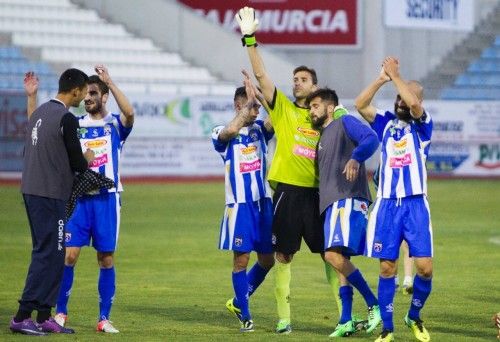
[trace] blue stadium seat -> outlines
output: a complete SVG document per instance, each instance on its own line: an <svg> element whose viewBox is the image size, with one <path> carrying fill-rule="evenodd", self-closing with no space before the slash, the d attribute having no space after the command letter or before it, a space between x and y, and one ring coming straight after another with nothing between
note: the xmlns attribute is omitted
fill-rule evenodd
<svg viewBox="0 0 500 342"><path fill-rule="evenodd" d="M0 89L19 90L23 90L23 83L22 81L24 73L31 70L34 71L41 76L40 89L43 90L57 90L57 78L50 66L50 65L44 62L31 62L23 55L22 51L19 47L10 45L0 46Z"/></svg>
<svg viewBox="0 0 500 342"><path fill-rule="evenodd" d="M450 100L500 100L500 35L498 35L492 45L484 50L479 58L470 63L465 72L457 76L452 86L442 90L440 98Z"/></svg>
<svg viewBox="0 0 500 342"><path fill-rule="evenodd" d="M441 93L441 98L447 100L500 100L500 88L486 87L476 87L472 88L468 87L452 87L450 88L445 88Z"/></svg>

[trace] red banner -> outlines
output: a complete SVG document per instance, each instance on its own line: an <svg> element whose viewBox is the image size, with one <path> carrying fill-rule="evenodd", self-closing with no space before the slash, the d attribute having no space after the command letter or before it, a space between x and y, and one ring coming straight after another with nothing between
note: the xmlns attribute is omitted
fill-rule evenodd
<svg viewBox="0 0 500 342"><path fill-rule="evenodd" d="M182 3L192 8L199 14L207 19L232 31L239 32L239 28L234 16L241 7L248 6L256 9L256 14L259 19L259 29L257 35L258 42L279 45L336 45L352 47L356 47L360 44L358 36L358 0L352 0L247 0L178 0Z"/></svg>

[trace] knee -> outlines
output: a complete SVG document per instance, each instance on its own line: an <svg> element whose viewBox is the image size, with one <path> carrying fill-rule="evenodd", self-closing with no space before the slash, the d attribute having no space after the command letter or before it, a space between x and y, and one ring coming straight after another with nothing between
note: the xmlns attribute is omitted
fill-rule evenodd
<svg viewBox="0 0 500 342"><path fill-rule="evenodd" d="M380 276L384 278L389 278L395 276L397 268L396 267L396 261L393 261L385 260L380 262Z"/></svg>
<svg viewBox="0 0 500 342"><path fill-rule="evenodd" d="M261 267L266 270L270 270L274 265L275 263L275 259L273 254L269 255L268 255L260 257L259 258L258 262Z"/></svg>
<svg viewBox="0 0 500 342"><path fill-rule="evenodd" d="M427 279L432 278L433 272L433 266L432 259L430 258L416 258L415 261L416 271L419 276Z"/></svg>
<svg viewBox="0 0 500 342"><path fill-rule="evenodd" d="M98 263L100 268L103 268L108 269L113 267L114 265L114 261L113 254L109 254L105 253L107 254L98 254Z"/></svg>
<svg viewBox="0 0 500 342"><path fill-rule="evenodd" d="M76 263L78 259L78 255L73 253L70 253L66 252L65 259L65 265L70 266L74 266Z"/></svg>
<svg viewBox="0 0 500 342"><path fill-rule="evenodd" d="M286 264L290 263L291 262L293 258L293 254L285 254L277 252L276 255L276 260L281 263Z"/></svg>
<svg viewBox="0 0 500 342"><path fill-rule="evenodd" d="M247 268L250 256L249 257L249 253L236 253L234 254L233 263L233 272L239 272L244 270Z"/></svg>
<svg viewBox="0 0 500 342"><path fill-rule="evenodd" d="M331 265L336 269L338 270L342 265L345 259L343 255L336 251L327 251L324 257L326 262L327 262Z"/></svg>
<svg viewBox="0 0 500 342"><path fill-rule="evenodd" d="M420 277L428 279L432 278L433 274L433 272L432 263L431 265L427 265L422 267L417 268L416 272Z"/></svg>

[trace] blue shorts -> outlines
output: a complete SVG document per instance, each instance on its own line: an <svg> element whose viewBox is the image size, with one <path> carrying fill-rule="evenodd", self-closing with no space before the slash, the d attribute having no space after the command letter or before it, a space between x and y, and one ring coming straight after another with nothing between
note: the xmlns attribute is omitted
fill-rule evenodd
<svg viewBox="0 0 500 342"><path fill-rule="evenodd" d="M365 250L365 242L369 202L364 199L349 198L337 201L327 208L325 212L324 233L325 241L324 250L335 247L341 247L342 254L346 256L363 255Z"/></svg>
<svg viewBox="0 0 500 342"><path fill-rule="evenodd" d="M226 205L223 219L220 227L219 244L219 249L226 250L231 250L246 253L253 251L260 253L273 253L272 236L272 219L273 213L272 206L272 202L270 198L265 198L258 201L247 203L236 203Z"/></svg>
<svg viewBox="0 0 500 342"><path fill-rule="evenodd" d="M398 259L399 255L400 245L404 239L408 244L410 257L433 257L433 237L429 206L426 197L422 195L418 195L395 199L378 198L371 213L368 225L367 240L367 256L377 258L392 260Z"/></svg>
<svg viewBox="0 0 500 342"><path fill-rule="evenodd" d="M87 195L83 196L78 199L75 209L66 226L66 247L80 247L90 245L90 240L92 240L92 245L98 252L112 252L116 250L119 231L121 206L119 193L107 193L109 194Z"/></svg>

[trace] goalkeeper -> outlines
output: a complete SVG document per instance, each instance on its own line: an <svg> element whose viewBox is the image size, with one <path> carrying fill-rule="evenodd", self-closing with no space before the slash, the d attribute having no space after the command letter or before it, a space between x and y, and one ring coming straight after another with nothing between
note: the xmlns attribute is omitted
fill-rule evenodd
<svg viewBox="0 0 500 342"><path fill-rule="evenodd" d="M255 35L258 25L253 8L244 7L235 15L243 36L242 41L247 50L254 74L258 82L267 106L277 139L275 154L269 172L268 179L275 191L273 198L274 213L273 222L273 242L276 253L276 275L275 294L279 319L276 329L276 333L287 334L291 332L290 298L291 264L294 255L300 248L302 237L312 253L318 253L323 257L324 244L323 227L319 212L318 175L315 163L316 149L321 133L312 127L306 102L307 96L317 89L317 78L315 70L305 66L299 66L293 72L293 94L295 101L288 99L282 91L278 90L266 71L261 57L258 51ZM324 264L328 278L338 303L338 281L332 268ZM347 112L339 106L333 115L338 118Z"/></svg>

